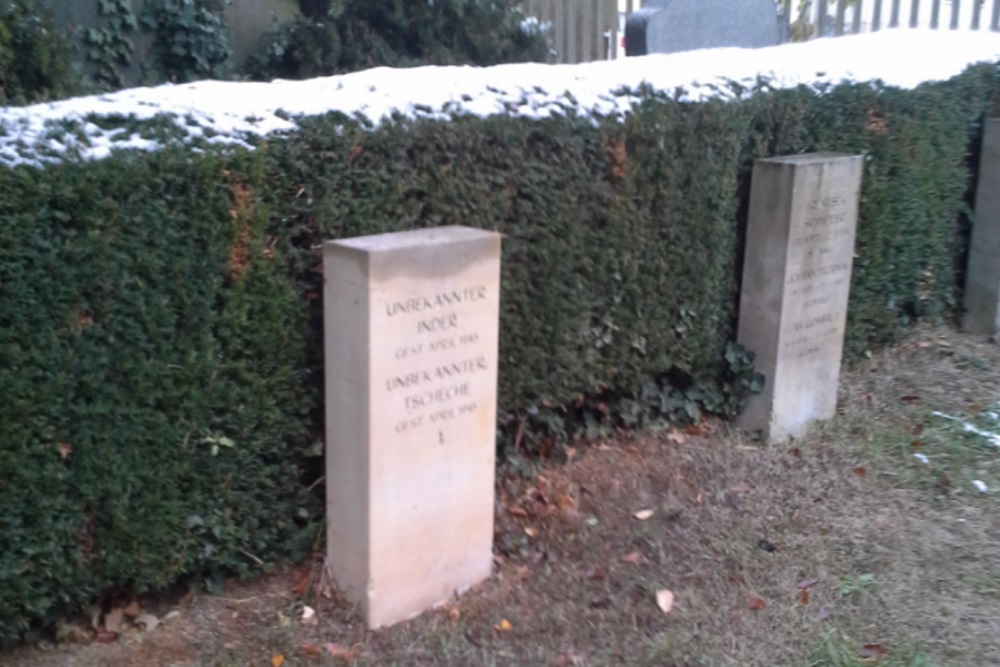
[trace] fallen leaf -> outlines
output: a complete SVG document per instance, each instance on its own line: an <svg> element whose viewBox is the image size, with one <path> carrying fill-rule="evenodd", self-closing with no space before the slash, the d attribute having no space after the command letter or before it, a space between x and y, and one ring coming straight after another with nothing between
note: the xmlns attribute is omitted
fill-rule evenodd
<svg viewBox="0 0 1000 667"><path fill-rule="evenodd" d="M280 611L277 613L278 623L279 627L287 627L291 624L291 619Z"/></svg>
<svg viewBox="0 0 1000 667"><path fill-rule="evenodd" d="M448 610L448 616L450 620L454 621L458 621L461 617L461 610L457 607L450 607Z"/></svg>
<svg viewBox="0 0 1000 667"><path fill-rule="evenodd" d="M802 604L807 605L809 602L810 595L808 589L800 589L800 597Z"/></svg>
<svg viewBox="0 0 1000 667"><path fill-rule="evenodd" d="M571 667L573 661L571 657L564 653L560 653L553 659L552 663L553 667Z"/></svg>
<svg viewBox="0 0 1000 667"><path fill-rule="evenodd" d="M900 400L906 403L913 403L918 402L922 399L917 395L905 395L900 398Z"/></svg>
<svg viewBox="0 0 1000 667"><path fill-rule="evenodd" d="M705 434L706 428L706 423L702 417L702 421L697 424L691 425L684 428L684 434L691 436L701 436Z"/></svg>
<svg viewBox="0 0 1000 667"><path fill-rule="evenodd" d="M832 525L828 524L823 524L825 525L820 526L819 531L821 535L827 535L831 533L833 529Z"/></svg>
<svg viewBox="0 0 1000 667"><path fill-rule="evenodd" d="M537 537L538 533L537 529L533 527L525 527L524 530L525 534L533 538Z"/></svg>
<svg viewBox="0 0 1000 667"><path fill-rule="evenodd" d="M282 667L285 661L285 658L283 654L277 654L271 657L271 661L272 667Z"/></svg>
<svg viewBox="0 0 1000 667"><path fill-rule="evenodd" d="M322 649L318 645L310 643L305 643L302 647L303 652L307 655L312 656L322 656Z"/></svg>
<svg viewBox="0 0 1000 667"><path fill-rule="evenodd" d="M135 618L142 614L142 610L140 606L137 601L133 601L128 605L122 608L122 612L126 617L131 618Z"/></svg>
<svg viewBox="0 0 1000 667"><path fill-rule="evenodd" d="M118 637L118 633L101 630L96 633L95 640L98 643L111 643L116 641Z"/></svg>
<svg viewBox="0 0 1000 667"><path fill-rule="evenodd" d="M970 411L974 414L978 413L982 411L982 406L979 404L973 403L975 404L970 405Z"/></svg>
<svg viewBox="0 0 1000 667"><path fill-rule="evenodd" d="M830 609L826 606L822 606L816 614L814 618L818 621L822 621L827 619L830 615Z"/></svg>
<svg viewBox="0 0 1000 667"><path fill-rule="evenodd" d="M622 561L628 563L635 565L639 565L645 561L644 557L639 551L634 551L626 554L622 557Z"/></svg>
<svg viewBox="0 0 1000 667"><path fill-rule="evenodd" d="M665 613L670 613L674 605L675 597L671 591L667 589L659 589L656 594L657 606Z"/></svg>
<svg viewBox="0 0 1000 667"><path fill-rule="evenodd" d="M587 572L586 577L593 580L599 581L603 581L606 576L605 570L602 566L598 565L593 567Z"/></svg>
<svg viewBox="0 0 1000 667"><path fill-rule="evenodd" d="M151 632L157 628L160 622L157 617L149 613L144 613L135 618L135 623L144 627L146 632Z"/></svg>
<svg viewBox="0 0 1000 667"><path fill-rule="evenodd" d="M866 468L862 467L857 467L854 471L857 476L861 477L865 477L867 473L867 472Z"/></svg>
<svg viewBox="0 0 1000 667"><path fill-rule="evenodd" d="M939 488L943 491L947 491L951 484L950 479L945 473L942 473L938 480L938 484Z"/></svg>
<svg viewBox="0 0 1000 667"><path fill-rule="evenodd" d="M918 436L922 435L923 432L925 427L923 423L920 423L915 426L913 430L913 434L914 436Z"/></svg>
<svg viewBox="0 0 1000 667"><path fill-rule="evenodd" d="M109 632L117 634L120 632L123 619L123 614L122 609L118 608L113 609L104 616L104 629Z"/></svg>
<svg viewBox="0 0 1000 667"><path fill-rule="evenodd" d="M644 509L635 513L634 516L637 519L641 521L646 521L654 515L654 510L648 509Z"/></svg>
<svg viewBox="0 0 1000 667"><path fill-rule="evenodd" d="M65 443L61 443L57 448L61 459L64 460L71 454L72 450L71 445Z"/></svg>
<svg viewBox="0 0 1000 667"><path fill-rule="evenodd" d="M924 446L924 441L919 439L918 439L911 442L911 447L915 449L916 449L920 448Z"/></svg>
<svg viewBox="0 0 1000 667"><path fill-rule="evenodd" d="M520 507L508 507L506 512L512 516L526 518L528 515L527 511Z"/></svg>
<svg viewBox="0 0 1000 667"><path fill-rule="evenodd" d="M686 435L675 429L670 431L667 435L667 439L679 445L685 444L686 440Z"/></svg>
<svg viewBox="0 0 1000 667"><path fill-rule="evenodd" d="M611 607L612 602L609 596L598 596L590 599L588 604L590 608L597 609L606 609Z"/></svg>
<svg viewBox="0 0 1000 667"><path fill-rule="evenodd" d="M799 448L795 447L796 448L792 448L791 453L794 458L800 458L801 456L801 452Z"/></svg>
<svg viewBox="0 0 1000 667"><path fill-rule="evenodd" d="M349 649L335 643L330 642L325 645L327 652L334 658L338 658L350 662L356 659L358 651L358 645Z"/></svg>
<svg viewBox="0 0 1000 667"><path fill-rule="evenodd" d="M577 454L577 449L572 447L568 447L565 451L567 462L571 462L575 458Z"/></svg>
<svg viewBox="0 0 1000 667"><path fill-rule="evenodd" d="M760 598L754 597L750 597L747 601L746 605L748 609L754 610L758 610L762 609L766 606L764 601Z"/></svg>
<svg viewBox="0 0 1000 667"><path fill-rule="evenodd" d="M875 662L887 655L888 650L878 644L864 644L859 653L860 658L864 661L869 662Z"/></svg>
<svg viewBox="0 0 1000 667"><path fill-rule="evenodd" d="M561 511L566 512L573 509L576 509L576 502L573 498L560 491L556 491L556 505Z"/></svg>
<svg viewBox="0 0 1000 667"><path fill-rule="evenodd" d="M304 568L296 574L296 579L291 590L295 596L300 598L304 597L308 589L311 578L311 573L308 568Z"/></svg>
<svg viewBox="0 0 1000 667"><path fill-rule="evenodd" d="M798 590L806 590L815 586L819 582L814 578L809 578L801 580L797 585Z"/></svg>
<svg viewBox="0 0 1000 667"><path fill-rule="evenodd" d="M503 632L508 632L512 630L512 626L510 622L506 619L502 619L500 623L494 626L495 630Z"/></svg>
<svg viewBox="0 0 1000 667"><path fill-rule="evenodd" d="M301 621L305 625L316 625L318 621L315 609L309 606L303 606L302 617Z"/></svg>

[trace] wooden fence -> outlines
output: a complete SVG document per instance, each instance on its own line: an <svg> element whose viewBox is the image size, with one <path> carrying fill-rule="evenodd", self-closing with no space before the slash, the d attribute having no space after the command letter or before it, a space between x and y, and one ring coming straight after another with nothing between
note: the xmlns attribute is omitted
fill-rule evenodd
<svg viewBox="0 0 1000 667"><path fill-rule="evenodd" d="M784 15L788 23L790 38L794 40L868 32L901 27L943 29L1000 30L1000 0L830 0L782 0Z"/></svg>
<svg viewBox="0 0 1000 667"><path fill-rule="evenodd" d="M523 9L526 16L537 18L540 22L551 26L555 62L565 64L579 63L616 57L619 37L618 0L523 0Z"/></svg>

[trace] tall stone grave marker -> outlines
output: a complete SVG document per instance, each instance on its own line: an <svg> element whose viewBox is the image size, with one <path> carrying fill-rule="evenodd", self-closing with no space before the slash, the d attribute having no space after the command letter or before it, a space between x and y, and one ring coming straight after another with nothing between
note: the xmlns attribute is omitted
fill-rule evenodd
<svg viewBox="0 0 1000 667"><path fill-rule="evenodd" d="M753 48L777 45L783 42L784 26L779 17L776 3L772 0L646 0L642 8L630 15L626 24L626 53L630 56L658 53L671 53L717 47L736 47Z"/></svg>
<svg viewBox="0 0 1000 667"><path fill-rule="evenodd" d="M974 221L970 246L964 303L965 312L962 325L968 332L979 335L994 336L1000 333L1000 117L986 120L985 126L975 207Z"/></svg>
<svg viewBox="0 0 1000 667"><path fill-rule="evenodd" d="M329 242L324 245L324 317L325 331L328 565L339 588L362 608L369 627L385 626L414 616L489 577L492 561L500 256L500 234L461 227L445 227Z"/></svg>
<svg viewBox="0 0 1000 667"><path fill-rule="evenodd" d="M755 367L767 377L764 392L753 397L740 419L740 425L750 430L763 430L772 442L802 435L811 421L830 418L835 414L853 258L864 156L818 153L759 160L754 165L737 340L756 354Z"/></svg>

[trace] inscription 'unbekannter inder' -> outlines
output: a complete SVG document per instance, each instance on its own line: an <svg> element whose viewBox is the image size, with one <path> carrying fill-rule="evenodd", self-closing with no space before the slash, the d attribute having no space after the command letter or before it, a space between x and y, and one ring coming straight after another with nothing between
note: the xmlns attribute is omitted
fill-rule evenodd
<svg viewBox="0 0 1000 667"><path fill-rule="evenodd" d="M401 314L429 312L440 308L460 305L480 301L486 299L486 286L474 287L444 292L431 296L420 296L387 303L386 308L387 316L392 317Z"/></svg>

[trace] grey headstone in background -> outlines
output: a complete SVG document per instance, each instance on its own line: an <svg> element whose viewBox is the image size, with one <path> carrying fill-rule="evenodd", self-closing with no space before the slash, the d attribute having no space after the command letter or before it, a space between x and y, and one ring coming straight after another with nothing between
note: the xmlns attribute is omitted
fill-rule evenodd
<svg viewBox="0 0 1000 667"><path fill-rule="evenodd" d="M753 48L777 45L782 42L782 31L776 3L772 0L648 0L644 7L630 16L626 25L626 53L630 56L657 53L671 53L717 47L736 47Z"/></svg>
<svg viewBox="0 0 1000 667"><path fill-rule="evenodd" d="M974 220L969 253L964 302L965 312L963 324L965 330L976 335L995 336L1000 332L1000 118L990 118L985 124Z"/></svg>

